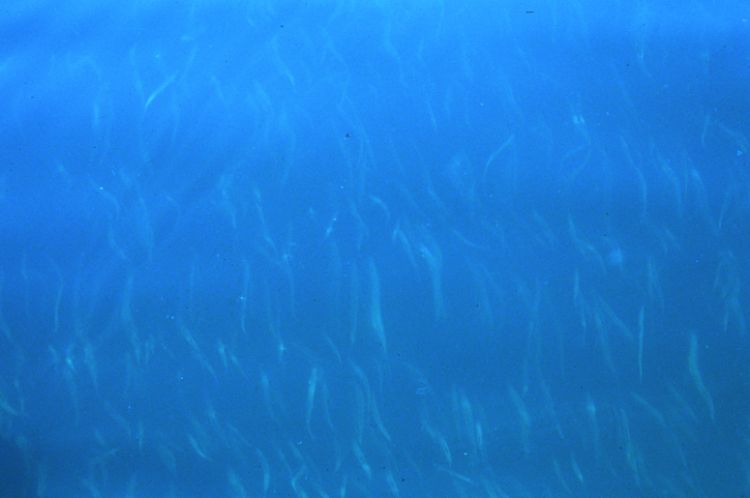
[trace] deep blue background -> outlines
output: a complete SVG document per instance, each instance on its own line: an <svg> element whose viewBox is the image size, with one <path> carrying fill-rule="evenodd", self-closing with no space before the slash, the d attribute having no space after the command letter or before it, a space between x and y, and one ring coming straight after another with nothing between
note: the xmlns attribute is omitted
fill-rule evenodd
<svg viewBox="0 0 750 498"><path fill-rule="evenodd" d="M740 2L299 2L9 2L0 10L0 496L152 496L709 497L750 495L750 339L747 283L750 267L750 9Z"/></svg>

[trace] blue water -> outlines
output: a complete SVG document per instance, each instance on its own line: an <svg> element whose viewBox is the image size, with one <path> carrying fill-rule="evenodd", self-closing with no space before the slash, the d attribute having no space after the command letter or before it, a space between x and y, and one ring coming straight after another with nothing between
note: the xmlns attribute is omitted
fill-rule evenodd
<svg viewBox="0 0 750 498"><path fill-rule="evenodd" d="M492 1L224 1L7 2L0 13L0 497L549 497L750 497L750 9L744 2Z"/></svg>

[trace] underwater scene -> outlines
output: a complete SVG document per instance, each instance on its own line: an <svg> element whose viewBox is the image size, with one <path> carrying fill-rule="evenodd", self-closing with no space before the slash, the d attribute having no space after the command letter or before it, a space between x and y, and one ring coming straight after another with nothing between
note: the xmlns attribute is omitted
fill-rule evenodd
<svg viewBox="0 0 750 498"><path fill-rule="evenodd" d="M0 498L194 498L454 498L750 498L750 4L736 1L576 0L185 0L83 1L8 0L0 12Z"/></svg>

